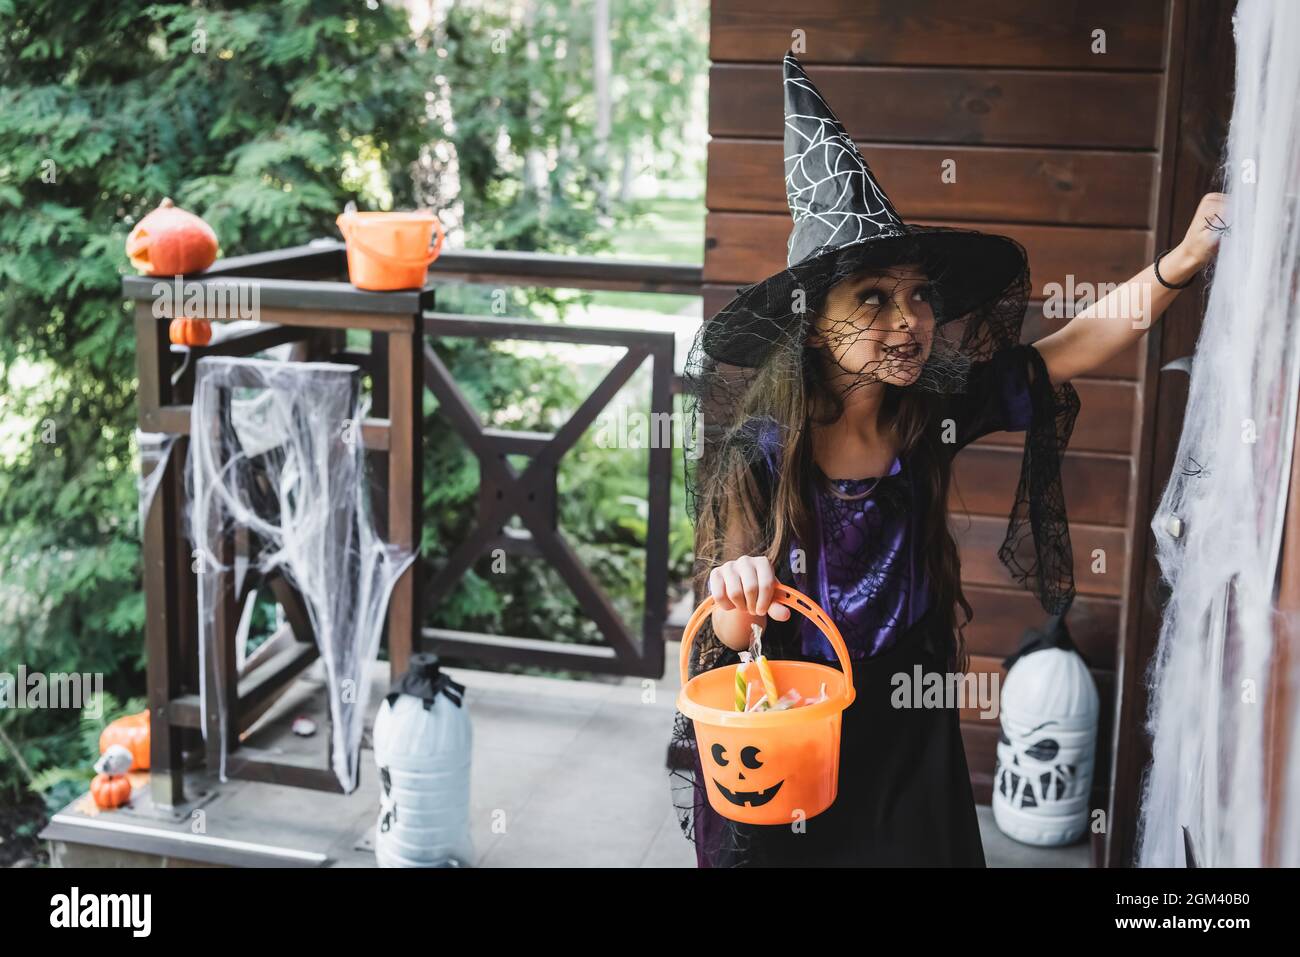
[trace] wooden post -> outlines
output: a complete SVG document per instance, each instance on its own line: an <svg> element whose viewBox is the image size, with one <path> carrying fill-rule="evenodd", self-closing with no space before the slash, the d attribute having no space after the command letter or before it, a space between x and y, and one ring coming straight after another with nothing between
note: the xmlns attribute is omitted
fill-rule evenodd
<svg viewBox="0 0 1300 957"><path fill-rule="evenodd" d="M235 563L234 530L224 529L219 538L219 555L204 557L210 562L203 572L215 581L216 593L208 637L209 647L205 656L206 700L205 722L207 731L206 752L208 770L215 773L219 770L223 740L228 754L238 747L240 723L240 705L236 648L240 610L237 599Z"/></svg>
<svg viewBox="0 0 1300 957"><path fill-rule="evenodd" d="M371 383L371 401L370 416L379 419L389 419L388 335L380 332L371 332L369 372ZM369 486L373 517L378 531L385 539L389 541L387 496L389 485L388 453L377 450L368 450L366 460L369 476Z"/></svg>
<svg viewBox="0 0 1300 957"><path fill-rule="evenodd" d="M195 559L191 542L187 515L183 506L186 499L186 465L190 442L189 436L175 436L171 452L174 494L177 505L177 530L174 539L175 554L173 575L176 583L177 621L175 632L175 653L170 663L174 694L198 694L200 687L201 675L197 637L198 631L198 579L193 570ZM203 750L202 729L177 727L171 732L180 738L180 753L183 762L187 753L197 753ZM193 376L189 376L189 390L184 396L173 394L173 402L191 403Z"/></svg>
<svg viewBox="0 0 1300 957"><path fill-rule="evenodd" d="M410 317L410 328L387 334L388 407L390 422L388 461L388 530L390 543L417 551L417 558L400 577L393 590L388 616L388 645L391 675L396 676L406 669L410 656L417 644L422 623L422 585L421 564L418 554L422 532L422 424L423 376L422 317L418 312Z"/></svg>
<svg viewBox="0 0 1300 957"><path fill-rule="evenodd" d="M184 801L181 738L170 725L169 702L178 694L180 683L178 572L172 559L178 548L179 505L177 476L178 458L174 455L149 467L143 478L159 480L142 527L142 551L146 613L145 634L147 653L147 695L151 722L150 785L154 803L164 806L178 805ZM170 355L166 321L153 317L151 302L138 301L135 308L135 328L137 348L138 398L138 420L142 432L155 431L154 417L157 409L171 400ZM153 474L160 467L168 471L160 477Z"/></svg>
<svg viewBox="0 0 1300 957"><path fill-rule="evenodd" d="M1188 380L1183 374L1161 374L1162 365L1193 353L1202 317L1202 285L1199 281L1179 297L1150 332L1144 345L1145 364L1138 430L1140 456L1128 524L1134 529L1129 565L1123 644L1119 650L1112 744L1113 762L1105 844L1105 865L1123 867L1133 864L1142 775L1152 756L1145 724L1149 705L1144 676L1157 645L1164 602L1154 539L1149 523L1174 465L1187 400ZM1230 117L1234 62L1231 23L1233 4L1227 0L1177 0L1170 6L1167 83L1164 99L1163 155L1155 252L1176 244L1204 193L1212 188Z"/></svg>

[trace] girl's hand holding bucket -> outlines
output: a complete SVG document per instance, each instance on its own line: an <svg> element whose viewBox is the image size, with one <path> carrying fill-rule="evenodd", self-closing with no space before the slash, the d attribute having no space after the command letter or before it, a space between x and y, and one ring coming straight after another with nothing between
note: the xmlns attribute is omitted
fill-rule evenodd
<svg viewBox="0 0 1300 957"><path fill-rule="evenodd" d="M709 578L709 591L715 603L712 619L714 633L727 647L738 651L750 648L753 625L762 626L767 616L779 621L788 620L791 613L789 608L775 601L777 581L772 565L765 555L742 557L725 563L713 569Z"/></svg>
<svg viewBox="0 0 1300 957"><path fill-rule="evenodd" d="M709 597L694 611L683 633L679 662L682 684L677 703L679 711L692 721L704 786L711 808L730 820L754 824L784 824L818 815L833 803L837 793L842 712L855 700L852 667L841 633L824 611L805 595L778 583L770 602L797 610L815 624L831 644L841 665L839 670L817 662L770 660L774 684L813 702L787 710L737 711L734 706L737 665L722 666L689 678L690 648L706 619L715 609L716 599ZM743 605L728 614L741 614Z"/></svg>

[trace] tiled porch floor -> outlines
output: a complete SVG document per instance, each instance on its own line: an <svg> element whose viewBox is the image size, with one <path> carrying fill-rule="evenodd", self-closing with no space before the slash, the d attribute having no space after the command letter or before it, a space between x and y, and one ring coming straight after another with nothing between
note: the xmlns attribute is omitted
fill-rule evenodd
<svg viewBox="0 0 1300 957"><path fill-rule="evenodd" d="M664 763L677 690L675 674L663 680L573 681L448 669L466 687L474 735L471 789L473 843L478 867L604 866L609 867L690 867L694 854L680 833L669 799L669 782ZM176 821L152 813L145 792L138 791L131 809L90 816L80 801L58 814L48 830L56 862L69 865L102 864L180 865L193 862L284 863L279 850L323 855L322 863L334 866L374 866L369 840L379 802L372 751L363 751L362 785L353 795L339 796L244 781L213 786L203 805L205 835L195 839L188 816ZM296 739L285 732L292 717L320 709L319 680L310 669L290 699L276 706L250 743L316 759L324 747L322 739ZM997 831L988 808L979 809L989 866L1088 866L1087 844L1048 852L1014 843ZM375 668L373 706L387 683L387 667ZM675 661L677 645L669 644L668 661Z"/></svg>

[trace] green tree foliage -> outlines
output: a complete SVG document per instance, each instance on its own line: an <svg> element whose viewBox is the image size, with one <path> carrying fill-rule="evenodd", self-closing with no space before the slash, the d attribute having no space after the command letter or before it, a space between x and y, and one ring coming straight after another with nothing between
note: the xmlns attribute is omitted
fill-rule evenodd
<svg viewBox="0 0 1300 957"><path fill-rule="evenodd" d="M120 292L126 233L166 195L214 225L225 256L276 248L336 234L332 220L350 198L364 208L462 205L464 243L470 247L598 252L621 220L598 202L628 145L642 136L670 158L685 117L687 80L703 68L703 24L681 34L678 5L652 0L612 4L611 42L616 98L609 138L596 143L590 53L592 3L457 2L429 34L413 35L402 7L348 0L259 0L149 5L119 2L0 0L0 673L20 663L35 671L103 673L108 692L122 702L143 692L143 606L138 539L134 335ZM637 621L644 528L644 450L596 451L585 441L575 452L562 521L577 528L575 544L633 622ZM545 428L585 394L563 365L480 343L450 340L438 349L495 425L526 409L532 428ZM445 624L590 640L594 637L546 570L529 565L490 585L474 575L445 610ZM75 714L0 712L0 728L25 756L16 762L0 740L0 789L27 785L26 764L55 799L83 777L93 746ZM459 440L429 420L426 443L427 553L435 563L472 519L478 472ZM487 293L464 289L442 299L443 308L490 311ZM565 298L535 291L514 300L509 312ZM529 180L524 167L541 157L541 176ZM450 156L458 177L444 176Z"/></svg>
<svg viewBox="0 0 1300 957"><path fill-rule="evenodd" d="M167 195L212 223L227 255L300 243L332 232L332 219L348 201L413 203L412 170L424 146L441 132L427 118L430 59L410 32L403 10L342 0L274 0L201 6L0 0L0 489L0 663L50 671L100 672L122 698L141 690L143 616L136 512L134 335L120 293L125 237L134 223ZM44 731L67 716L21 712L0 717L27 745L35 768L57 759ZM365 186L376 180L386 195L366 195Z"/></svg>

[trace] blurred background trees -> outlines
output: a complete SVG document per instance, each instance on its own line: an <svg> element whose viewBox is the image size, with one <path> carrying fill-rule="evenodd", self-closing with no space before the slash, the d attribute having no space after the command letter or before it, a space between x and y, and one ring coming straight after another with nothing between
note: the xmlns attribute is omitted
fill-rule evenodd
<svg viewBox="0 0 1300 957"><path fill-rule="evenodd" d="M0 813L40 790L56 806L85 780L99 725L138 705L143 689L143 608L138 541L134 339L120 290L126 234L164 195L205 218L217 231L226 256L338 236L332 220L350 199L361 208L434 207L465 247L698 258L702 218L702 132L690 134L706 67L704 6L658 1L393 3L314 0L143 5L121 2L0 0L0 671L103 672L111 700L100 722L61 712L0 712ZM487 407L530 407L542 421L577 402L580 385L545 359L452 345L445 352ZM575 481L599 507L570 509L582 546L630 555L636 540L636 503L624 487L603 489L591 458ZM430 548L455 531L475 493L468 462L441 434L430 434L426 473L455 478L431 489ZM533 609L497 588L448 611L463 625L541 620L542 628L564 628L564 609ZM512 312L556 319L569 307L599 308L601 299L514 290L508 297ZM486 291L463 287L440 305L472 311L491 309ZM635 567L603 571L634 608ZM646 181L672 185L656 200L636 187Z"/></svg>

